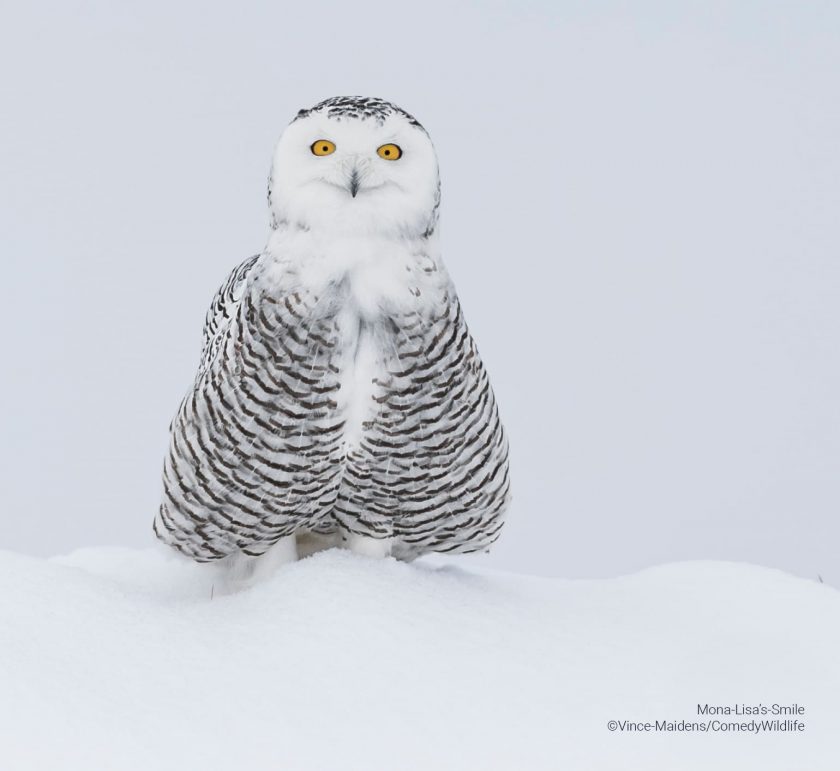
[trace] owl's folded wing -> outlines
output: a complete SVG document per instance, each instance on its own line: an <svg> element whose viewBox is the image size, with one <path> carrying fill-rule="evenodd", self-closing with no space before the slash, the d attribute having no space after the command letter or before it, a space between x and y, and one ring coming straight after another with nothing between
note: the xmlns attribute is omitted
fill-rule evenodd
<svg viewBox="0 0 840 771"><path fill-rule="evenodd" d="M203 333L203 344L198 373L199 378L214 359L231 319L234 315L241 299L248 275L261 255L254 255L243 262L231 271L215 295L206 315Z"/></svg>

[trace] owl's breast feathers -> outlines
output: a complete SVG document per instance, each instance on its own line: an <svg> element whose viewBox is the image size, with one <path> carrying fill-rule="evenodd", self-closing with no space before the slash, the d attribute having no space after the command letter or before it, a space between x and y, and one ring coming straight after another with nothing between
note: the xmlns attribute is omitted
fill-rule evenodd
<svg viewBox="0 0 840 771"><path fill-rule="evenodd" d="M311 286L292 270L279 274L275 259L266 253L239 266L219 291L207 318L204 350L197 380L172 423L170 449L164 468L164 497L154 528L159 537L198 561L217 559L238 550L260 555L281 537L300 531L345 532L394 540L394 554L408 558L430 551L466 552L484 550L498 537L509 496L507 444L490 384L449 279L422 254L399 287L391 280L380 297L359 291L358 277L340 273Z"/></svg>

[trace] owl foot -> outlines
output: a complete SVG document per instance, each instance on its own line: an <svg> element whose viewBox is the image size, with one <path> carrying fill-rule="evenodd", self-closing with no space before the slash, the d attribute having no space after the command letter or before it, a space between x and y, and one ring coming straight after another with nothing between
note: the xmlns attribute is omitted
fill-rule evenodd
<svg viewBox="0 0 840 771"><path fill-rule="evenodd" d="M252 556L241 552L230 556L218 563L221 574L215 586L215 593L226 594L234 593L266 580L283 564L296 561L298 557L296 539L293 535L280 539L265 552L258 556Z"/></svg>

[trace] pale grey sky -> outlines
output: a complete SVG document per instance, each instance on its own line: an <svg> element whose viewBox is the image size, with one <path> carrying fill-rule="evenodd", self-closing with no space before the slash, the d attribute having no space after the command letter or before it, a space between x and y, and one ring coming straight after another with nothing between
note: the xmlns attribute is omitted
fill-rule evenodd
<svg viewBox="0 0 840 771"><path fill-rule="evenodd" d="M379 95L417 115L436 143L443 173L443 252L491 375L511 439L515 504L491 565L552 576L608 576L667 561L707 558L756 562L840 584L840 107L840 12L834 3L694 3L436 2L408 5L377 2L151 2L51 2L7 7L0 25L0 230L6 303L0 548L47 555L91 544L149 544L169 421L195 372L204 312L216 287L234 264L262 248L267 232L266 179L274 141L298 108L335 94Z"/></svg>

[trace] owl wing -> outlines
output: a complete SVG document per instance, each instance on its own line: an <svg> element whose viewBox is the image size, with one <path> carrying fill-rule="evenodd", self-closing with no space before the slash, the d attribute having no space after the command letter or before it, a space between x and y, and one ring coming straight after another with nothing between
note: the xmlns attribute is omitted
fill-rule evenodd
<svg viewBox="0 0 840 771"><path fill-rule="evenodd" d="M371 419L363 424L364 438L358 451L349 455L334 516L344 529L360 535L397 538L393 555L410 560L428 551L467 552L487 550L500 534L510 496L507 441L488 375L468 328L454 286L445 283L439 300L423 315L411 312L393 316L377 330L383 355L383 373L374 380L373 399L377 406Z"/></svg>
<svg viewBox="0 0 840 771"><path fill-rule="evenodd" d="M198 562L211 561L238 552L257 557L282 538L301 532L326 532L334 528L328 516L336 498L341 473L343 420L336 414L343 346L333 307L343 306L343 300L320 299L304 288L291 290L271 274L271 261L252 257L231 273L213 300L205 326L205 344L198 376L182 402L170 428L170 448L164 462L163 499L153 527L157 537ZM284 271L284 280L294 281L294 272Z"/></svg>
<svg viewBox="0 0 840 771"><path fill-rule="evenodd" d="M203 333L203 344L197 377L201 377L215 358L231 320L235 315L242 296L247 277L259 258L259 254L248 258L231 271L216 293L206 315Z"/></svg>

